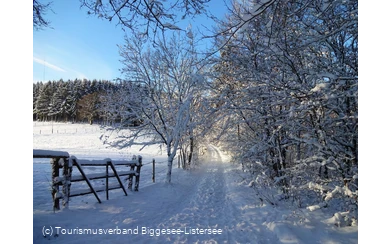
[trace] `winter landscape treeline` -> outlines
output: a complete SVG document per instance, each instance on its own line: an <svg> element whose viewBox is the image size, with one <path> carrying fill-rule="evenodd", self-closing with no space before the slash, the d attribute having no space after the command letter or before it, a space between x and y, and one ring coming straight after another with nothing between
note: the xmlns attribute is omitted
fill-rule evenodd
<svg viewBox="0 0 390 244"><path fill-rule="evenodd" d="M91 124L95 122L104 123L120 122L120 117L113 114L109 114L107 107L104 107L104 101L107 101L107 96L114 96L123 85L120 81L116 82L103 80L95 80L79 79L64 81L62 79L57 81L39 82L33 83L33 120L45 121L70 122L87 122Z"/></svg>
<svg viewBox="0 0 390 244"><path fill-rule="evenodd" d="M170 182L172 163L179 150L188 167L193 162L198 148L208 142L216 143L230 153L233 161L241 163L243 170L251 172L252 178L251 186L257 191L260 201L275 205L282 201L287 201L299 208L328 209L347 225L356 224L358 208L358 4L357 0L335 1L320 0L272 1L234 1L226 20L220 20L215 32L214 41L219 55L197 53L196 34L188 27L185 34L178 32L171 35L156 35L151 45L144 35L135 32L126 38L126 44L119 49L125 77L123 82L98 82L80 81L41 83L34 84L34 119L105 121L107 131L132 128L132 132L112 139L108 133L101 136L104 141L116 147L126 147L137 143L137 138L151 138L145 145L159 143L166 144L168 161L167 181Z"/></svg>

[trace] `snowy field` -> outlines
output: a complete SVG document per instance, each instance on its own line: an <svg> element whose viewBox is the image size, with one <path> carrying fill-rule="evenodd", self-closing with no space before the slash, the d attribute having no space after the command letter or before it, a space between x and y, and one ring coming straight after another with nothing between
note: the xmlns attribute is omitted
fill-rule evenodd
<svg viewBox="0 0 390 244"><path fill-rule="evenodd" d="M176 167L175 161L171 185L164 184L166 161L163 147L158 146L148 147L141 151L137 148L118 150L106 147L99 139L102 132L98 125L54 123L33 123L33 149L41 149L66 151L80 159L96 159L129 160L134 155L142 155L144 164L141 171L141 179L139 192L129 192L126 197L121 189L110 191L110 200L106 200L103 192L100 196L103 203L99 204L93 194L71 198L69 209L53 212L50 191L51 170L49 160L43 159L33 159L33 243L311 243L358 243L358 226L339 228L333 224L333 218L319 211L311 212L305 209L293 209L286 206L273 207L266 204L261 206L239 165L229 163L229 158L215 146L209 144L206 155L201 159L202 166L189 172ZM158 162L156 166L156 183L151 183L151 162L153 158ZM85 171L92 173L99 171L99 167L92 167ZM72 171L77 174L77 168Z"/></svg>

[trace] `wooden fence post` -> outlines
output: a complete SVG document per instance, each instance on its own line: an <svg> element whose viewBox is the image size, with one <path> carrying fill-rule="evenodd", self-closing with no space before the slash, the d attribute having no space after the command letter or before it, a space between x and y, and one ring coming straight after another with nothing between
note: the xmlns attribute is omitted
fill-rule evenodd
<svg viewBox="0 0 390 244"><path fill-rule="evenodd" d="M153 159L152 162L152 182L155 183L155 159Z"/></svg>
<svg viewBox="0 0 390 244"><path fill-rule="evenodd" d="M63 198L62 203L64 208L67 209L68 209L69 199L71 183L72 167L72 161L68 158L62 158L63 162Z"/></svg>
<svg viewBox="0 0 390 244"><path fill-rule="evenodd" d="M128 189L130 189L132 191L133 178L134 174L135 173L131 173L129 176L128 181L129 179L128 185ZM135 164L132 163L130 166L130 171L134 171ZM135 161L137 159L135 155L133 155L132 161Z"/></svg>
<svg viewBox="0 0 390 244"><path fill-rule="evenodd" d="M52 173L52 191L53 207L53 211L58 210L60 210L59 195L59 187L58 183L59 173L59 158L53 158L51 159Z"/></svg>
<svg viewBox="0 0 390 244"><path fill-rule="evenodd" d="M138 191L140 178L140 173L142 165L142 156L139 155L138 158L138 162L136 172L136 178L135 187L135 191Z"/></svg>
<svg viewBox="0 0 390 244"><path fill-rule="evenodd" d="M109 185L108 187L109 182L109 178L108 175L109 177L108 173L109 175L108 171L109 161L106 161L106 200L109 200Z"/></svg>

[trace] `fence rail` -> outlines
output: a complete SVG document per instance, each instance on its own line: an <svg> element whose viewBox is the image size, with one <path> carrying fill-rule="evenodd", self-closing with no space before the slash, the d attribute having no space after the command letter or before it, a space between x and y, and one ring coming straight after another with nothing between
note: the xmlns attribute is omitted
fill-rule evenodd
<svg viewBox="0 0 390 244"><path fill-rule="evenodd" d="M127 196L126 190L119 176L128 176L128 189L133 191L133 178L135 177L134 191L138 191L140 178L140 173L142 165L142 156L133 156L132 161L120 161L114 162L110 159L100 160L79 160L74 156L70 156L69 152L33 149L33 158L50 158L52 167L52 187L53 211L60 210L60 205L59 200L62 199L62 204L64 208L68 208L69 202L69 198L89 194L94 194L99 203L102 203L97 193L106 191L106 199L109 200L109 190L122 189L125 195ZM105 173L86 174L84 168L90 166L105 167ZM84 181L88 184L88 189L79 189L71 191L70 187L72 182L79 182ZM97 187L92 185L91 181L97 179L106 179L104 187ZM130 169L126 171L117 171L115 166L128 166ZM73 167L75 167L79 170L80 174L79 176L72 176ZM109 178L115 178L118 183L109 185ZM60 168L64 169L60 177ZM62 186L62 193L60 190L60 186ZM112 172L108 172L110 168Z"/></svg>

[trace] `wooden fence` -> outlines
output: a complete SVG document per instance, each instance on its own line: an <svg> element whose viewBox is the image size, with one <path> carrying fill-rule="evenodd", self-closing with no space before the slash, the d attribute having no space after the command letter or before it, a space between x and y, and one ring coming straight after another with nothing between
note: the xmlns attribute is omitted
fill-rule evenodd
<svg viewBox="0 0 390 244"><path fill-rule="evenodd" d="M107 201L109 198L109 190L122 189L125 195L127 196L126 190L119 176L128 176L128 189L133 191L133 178L135 178L134 191L138 191L140 178L140 173L142 165L142 156L133 156L132 161L118 161L114 162L110 159L98 160L80 160L73 156L70 156L68 152L61 151L39 150L33 149L33 158L51 158L52 174L52 187L53 211L60 209L60 205L59 200L62 199L62 204L64 208L68 208L69 202L69 198L89 194L94 194L99 203L102 203L97 193L105 191ZM105 173L86 174L84 169L89 166L105 167ZM88 184L88 189L83 189L71 191L71 186L72 182L79 182L84 181ZM97 179L105 179L105 187L94 187L91 181ZM120 166L127 166L131 169L124 171L117 171L116 166ZM73 165L79 170L80 174L79 176L72 176ZM115 178L117 183L109 186L109 178ZM60 177L60 168L64 169ZM62 186L62 193L60 190L60 186Z"/></svg>

